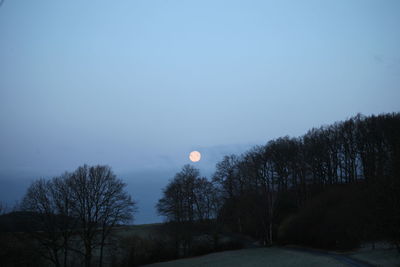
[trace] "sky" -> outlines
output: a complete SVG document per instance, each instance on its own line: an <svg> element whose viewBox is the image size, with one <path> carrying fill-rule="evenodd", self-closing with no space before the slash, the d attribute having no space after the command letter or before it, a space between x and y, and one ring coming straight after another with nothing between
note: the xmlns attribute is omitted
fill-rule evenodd
<svg viewBox="0 0 400 267"><path fill-rule="evenodd" d="M264 1L204 0L200 1L136 0L102 1L5 0L0 7L0 201L11 203L21 198L30 182L40 177L49 177L73 170L84 164L108 164L127 184L127 188L140 205L135 223L147 223L161 220L155 213L154 206L168 180L188 162L190 150L199 150L203 160L193 165L210 179L216 163L226 154L243 152L251 147L281 136L300 136L312 128L346 119L359 113L366 115L400 111L400 0Z"/></svg>

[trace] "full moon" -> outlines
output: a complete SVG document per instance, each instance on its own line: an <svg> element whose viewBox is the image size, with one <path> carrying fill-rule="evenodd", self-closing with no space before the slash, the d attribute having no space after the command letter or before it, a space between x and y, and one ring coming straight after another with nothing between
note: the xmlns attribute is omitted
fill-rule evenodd
<svg viewBox="0 0 400 267"><path fill-rule="evenodd" d="M196 151L192 151L189 156L189 158L192 162L196 162L200 161L201 157L201 156L200 152Z"/></svg>

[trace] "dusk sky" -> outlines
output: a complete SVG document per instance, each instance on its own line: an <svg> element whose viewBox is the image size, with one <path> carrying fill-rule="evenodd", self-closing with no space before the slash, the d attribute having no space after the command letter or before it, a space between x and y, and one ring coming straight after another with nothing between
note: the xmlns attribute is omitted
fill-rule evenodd
<svg viewBox="0 0 400 267"><path fill-rule="evenodd" d="M128 185L128 190L139 203L136 223L147 223L159 220L153 208L163 187L184 164L190 163L188 156L193 149L202 152L202 160L194 165L210 178L216 163L229 153L242 153L254 145L260 145L280 136L300 136L312 128L342 120L360 113L367 115L400 111L400 0L294 1L172 1L160 0L102 1L6 0L0 7L0 201L11 203L21 198L31 180L41 177L49 177L71 171L84 164L108 164Z"/></svg>

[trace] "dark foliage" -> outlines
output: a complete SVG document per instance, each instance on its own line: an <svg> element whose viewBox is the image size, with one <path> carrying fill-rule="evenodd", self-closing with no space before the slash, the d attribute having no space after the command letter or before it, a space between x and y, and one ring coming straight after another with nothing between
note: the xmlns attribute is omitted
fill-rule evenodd
<svg viewBox="0 0 400 267"><path fill-rule="evenodd" d="M142 265L161 261L165 261L174 259L174 249L173 245L168 240L160 238L150 237L145 238L138 236L130 236L122 239L119 244L120 255L113 258L113 266L138 266Z"/></svg>
<svg viewBox="0 0 400 267"><path fill-rule="evenodd" d="M367 195L364 186L344 185L339 186L333 186L317 196L308 201L300 211L286 218L281 224L279 230L279 242L284 244L288 243L332 249L349 249L358 245L364 239L367 232L366 221L369 211L365 205Z"/></svg>
<svg viewBox="0 0 400 267"><path fill-rule="evenodd" d="M0 232L30 232L45 231L46 227L43 223L44 219L42 214L36 212L22 211L15 211L6 214L0 215ZM70 225L74 225L76 230L80 225L76 222L76 219L72 217L68 217L63 215L53 214L53 219L55 223L59 224L66 223L66 222Z"/></svg>
<svg viewBox="0 0 400 267"><path fill-rule="evenodd" d="M38 251L39 249L36 243L22 233L17 234L13 233L0 233L0 266L5 267L23 266L30 267L43 266L43 261Z"/></svg>

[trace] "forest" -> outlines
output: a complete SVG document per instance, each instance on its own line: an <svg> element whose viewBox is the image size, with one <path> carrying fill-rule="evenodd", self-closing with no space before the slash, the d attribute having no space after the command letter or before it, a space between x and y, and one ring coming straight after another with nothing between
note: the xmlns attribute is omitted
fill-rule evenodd
<svg viewBox="0 0 400 267"><path fill-rule="evenodd" d="M248 235L260 241L263 245L292 244L330 249L351 249L366 241L373 242L381 240L391 241L400 250L400 167L400 113L365 116L360 114L345 121L312 129L302 136L295 138L286 136L270 141L265 145L254 147L242 155L226 155L216 166L216 170L211 181L201 176L198 169L187 165L170 181L157 205L158 212L166 218L173 231L177 251L184 255L190 255L194 239L193 234L196 228L206 224L214 230L215 240L222 229Z"/></svg>

